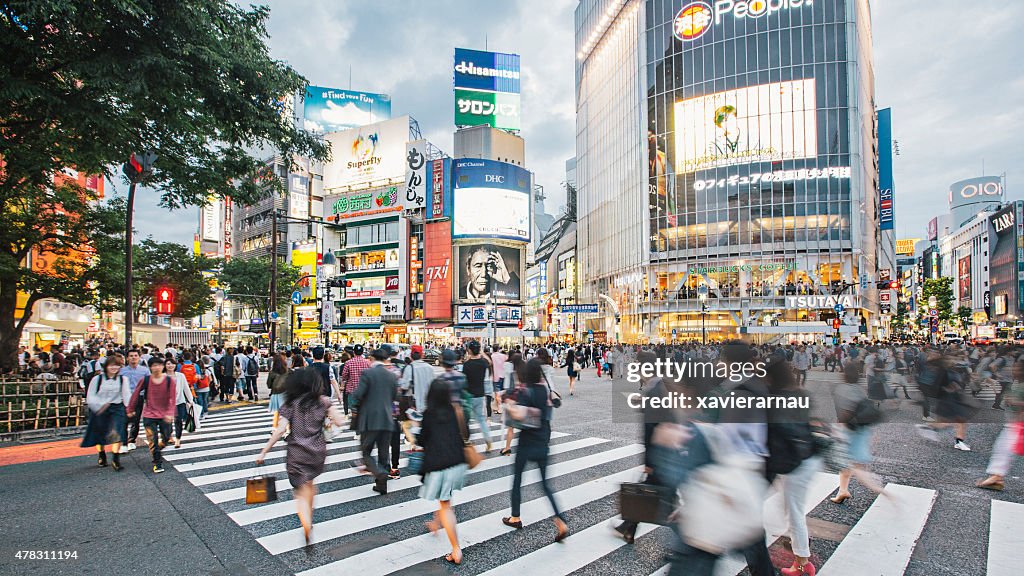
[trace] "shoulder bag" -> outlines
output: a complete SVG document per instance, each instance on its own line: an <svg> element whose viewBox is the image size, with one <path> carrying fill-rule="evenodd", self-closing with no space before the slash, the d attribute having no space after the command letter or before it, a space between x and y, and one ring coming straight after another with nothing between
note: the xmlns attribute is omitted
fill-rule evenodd
<svg viewBox="0 0 1024 576"><path fill-rule="evenodd" d="M398 409L397 420L405 422L409 420L409 416L407 412L412 408L414 408L414 396L413 396L415 388L415 369L411 364L406 367L406 369L411 370L411 380L408 392L398 398Z"/></svg>
<svg viewBox="0 0 1024 576"><path fill-rule="evenodd" d="M464 458L469 469L474 469L483 460L483 456L478 452L473 444L468 441L464 441L463 452L464 450ZM465 424L463 412L460 405L460 407L456 408L456 414L460 430L468 429ZM482 425L489 425L485 421Z"/></svg>

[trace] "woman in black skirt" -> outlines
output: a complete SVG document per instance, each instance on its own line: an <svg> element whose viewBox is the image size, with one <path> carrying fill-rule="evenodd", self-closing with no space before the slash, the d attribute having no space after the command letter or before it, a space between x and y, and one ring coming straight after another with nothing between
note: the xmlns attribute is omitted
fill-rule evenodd
<svg viewBox="0 0 1024 576"><path fill-rule="evenodd" d="M92 377L86 388L86 400L88 411L88 421L86 431L81 446L86 447L96 446L98 453L98 466L103 467L107 466L107 458L103 447L110 444L112 455L112 467L116 472L122 469L119 451L124 439L120 437L126 426L126 413L125 402L131 398L128 377L117 374L124 363L120 354L107 357L103 373ZM118 439L112 443L108 442L111 433L118 434Z"/></svg>

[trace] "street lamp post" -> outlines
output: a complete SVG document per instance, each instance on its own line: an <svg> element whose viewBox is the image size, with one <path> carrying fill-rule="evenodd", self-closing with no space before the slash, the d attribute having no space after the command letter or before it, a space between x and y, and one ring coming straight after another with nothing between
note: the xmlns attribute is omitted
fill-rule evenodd
<svg viewBox="0 0 1024 576"><path fill-rule="evenodd" d="M929 330L930 340L932 344L935 344L935 334L937 330L938 322L938 318L937 314L934 316L930 316L929 321ZM937 297L933 295L928 297L929 314L931 310L937 310ZM935 329L933 329L932 325L933 319L934 317Z"/></svg>
<svg viewBox="0 0 1024 576"><path fill-rule="evenodd" d="M223 304L225 300L225 294L223 290L217 290L215 293L215 301L218 307L218 342L220 346L224 346L222 329L223 323Z"/></svg>
<svg viewBox="0 0 1024 576"><path fill-rule="evenodd" d="M493 346L493 333L494 317L493 319L494 310L493 299L491 295L489 294L485 302L485 312L487 319L487 346Z"/></svg>
<svg viewBox="0 0 1024 576"><path fill-rule="evenodd" d="M322 271L323 282L317 282L317 291L321 291L321 284L325 285L324 297L321 300L321 318L320 320L322 339L326 348L329 344L329 340L330 332L333 328L333 313L328 313L328 307L333 312L333 306L329 307L327 305L331 297L331 282L333 279L335 271L336 258L332 251L328 251L323 254L321 271ZM331 328L327 328L329 321Z"/></svg>
<svg viewBox="0 0 1024 576"><path fill-rule="evenodd" d="M706 334L706 330L707 294L703 292L699 292L698 295L701 307L702 341L702 345L706 346L707 342Z"/></svg>

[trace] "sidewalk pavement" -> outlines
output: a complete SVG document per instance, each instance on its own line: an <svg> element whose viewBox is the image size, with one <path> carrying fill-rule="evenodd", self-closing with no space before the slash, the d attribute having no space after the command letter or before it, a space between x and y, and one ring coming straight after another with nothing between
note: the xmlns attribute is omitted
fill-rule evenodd
<svg viewBox="0 0 1024 576"><path fill-rule="evenodd" d="M4 537L0 538L0 574L16 576L72 575L102 573L119 574L196 574L250 576L291 574L290 570L262 547L170 465L163 474L153 475L149 455L144 445L122 457L123 472L97 467L95 449L78 449L79 438L65 440L0 448L0 483L4 494L0 517ZM77 552L77 560L17 560L17 551Z"/></svg>

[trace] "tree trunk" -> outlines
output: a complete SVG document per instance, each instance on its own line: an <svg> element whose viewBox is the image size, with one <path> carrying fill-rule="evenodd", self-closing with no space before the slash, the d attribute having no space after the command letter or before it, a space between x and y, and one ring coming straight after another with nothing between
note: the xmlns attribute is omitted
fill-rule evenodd
<svg viewBox="0 0 1024 576"><path fill-rule="evenodd" d="M31 314L31 310L35 302L40 298L36 295L30 295L26 305L25 316L19 321L15 320L15 314L17 306L17 284L13 281L2 281L0 285L0 374L16 372L19 366L17 356L20 339L24 328Z"/></svg>

